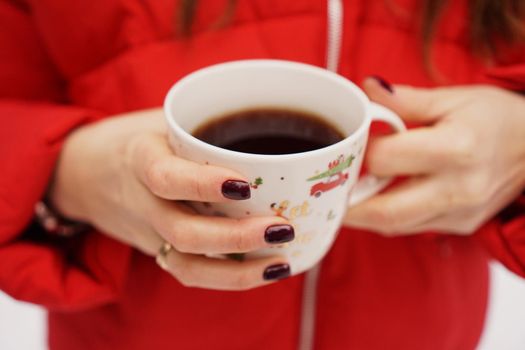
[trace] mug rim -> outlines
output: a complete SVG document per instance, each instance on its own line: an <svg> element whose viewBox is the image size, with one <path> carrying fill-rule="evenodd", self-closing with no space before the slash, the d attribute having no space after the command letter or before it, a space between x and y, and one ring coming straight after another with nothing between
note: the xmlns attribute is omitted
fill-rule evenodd
<svg viewBox="0 0 525 350"><path fill-rule="evenodd" d="M181 137L183 143L193 147L203 148L208 151L222 154L226 156L234 157L238 159L264 161L278 161L282 160L287 161L308 156L314 155L318 156L324 153L332 153L334 150L353 142L361 137L363 133L367 132L371 122L370 107L370 102L367 96L359 87L349 80L344 77L333 72L319 67L304 63L292 61L275 59L245 59L225 62L208 66L195 71L178 80L170 89L167 94L164 101L164 116L172 132ZM180 126L173 116L171 112L172 101L180 90L184 89L186 85L197 79L212 72L243 68L262 67L260 66L273 67L278 67L303 71L309 74L313 74L323 78L331 80L335 83L341 85L345 88L353 93L363 105L365 113L357 129L352 133L336 143L317 149L303 152L284 154L263 154L247 153L225 149L208 143L197 138Z"/></svg>

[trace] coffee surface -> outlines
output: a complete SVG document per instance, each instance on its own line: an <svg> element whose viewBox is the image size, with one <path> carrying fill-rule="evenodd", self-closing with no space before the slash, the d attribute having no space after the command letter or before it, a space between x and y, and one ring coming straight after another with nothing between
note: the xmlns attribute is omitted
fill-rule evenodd
<svg viewBox="0 0 525 350"><path fill-rule="evenodd" d="M265 108L266 109L253 109L232 113L213 119L197 128L193 133L195 137L210 144L226 149L240 152L256 154L287 154L304 152L319 149L341 141L345 137L340 131L319 116L301 111Z"/></svg>

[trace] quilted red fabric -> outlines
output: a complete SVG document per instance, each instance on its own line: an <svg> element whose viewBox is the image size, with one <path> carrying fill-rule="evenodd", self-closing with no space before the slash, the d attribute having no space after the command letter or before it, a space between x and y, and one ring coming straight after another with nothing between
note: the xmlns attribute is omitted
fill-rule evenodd
<svg viewBox="0 0 525 350"><path fill-rule="evenodd" d="M0 0L0 8L0 192L0 289L18 299L42 305L49 309L49 341L51 349L295 349L298 344L303 275L266 287L245 292L223 292L186 288L157 267L153 260L97 232L71 240L52 239L31 224L32 208L44 193L65 136L76 127L119 113L161 105L168 88L181 77L201 67L230 60L252 58L280 58L323 66L325 62L327 13L325 0L239 0L232 23L225 28L209 30L224 9L225 0L202 0L190 40L182 40L173 34L176 0ZM367 232L344 229L324 262L319 283L315 337L315 349L426 349L474 349L483 327L488 290L487 251L518 273L525 276L525 204L523 199L471 237L428 235L389 239ZM374 73L392 82L435 87L422 62L418 27L420 0L345 0L340 74L357 82ZM466 0L450 1L437 32L432 54L434 64L445 78L441 85L489 83L516 90L525 90L525 49L503 49L490 66L471 54L468 47Z"/></svg>

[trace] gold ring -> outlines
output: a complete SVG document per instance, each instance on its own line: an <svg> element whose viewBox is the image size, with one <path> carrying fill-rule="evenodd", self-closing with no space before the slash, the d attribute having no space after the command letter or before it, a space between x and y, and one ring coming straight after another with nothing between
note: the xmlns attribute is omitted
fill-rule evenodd
<svg viewBox="0 0 525 350"><path fill-rule="evenodd" d="M174 249L172 245L168 242L164 242L160 248L156 256L156 263L164 270L168 270L167 257L170 251Z"/></svg>

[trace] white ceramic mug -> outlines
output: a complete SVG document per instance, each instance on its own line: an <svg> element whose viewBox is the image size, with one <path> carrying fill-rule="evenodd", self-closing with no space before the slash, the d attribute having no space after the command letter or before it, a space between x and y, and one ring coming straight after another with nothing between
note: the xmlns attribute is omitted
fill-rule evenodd
<svg viewBox="0 0 525 350"><path fill-rule="evenodd" d="M290 220L295 230L295 239L291 242L247 254L247 258L268 255L281 254L289 260L292 274L300 273L314 266L329 250L341 225L347 206L357 203L378 192L388 184L388 179L378 179L369 175L358 180L372 119L389 123L395 131L404 131L405 127L400 118L388 109L369 101L364 92L347 79L326 70L305 64L278 60L244 60L215 65L196 71L177 82L168 93L164 106L169 129L170 144L178 156L198 163L217 165L235 170L247 177L252 183L251 196L249 200L225 203L193 203L194 207L203 214L236 217L279 215ZM295 154L269 155L241 153L213 146L192 136L194 130L211 119L230 113L259 107L282 108L309 112L320 116L341 131L346 136L342 141L320 149Z"/></svg>

